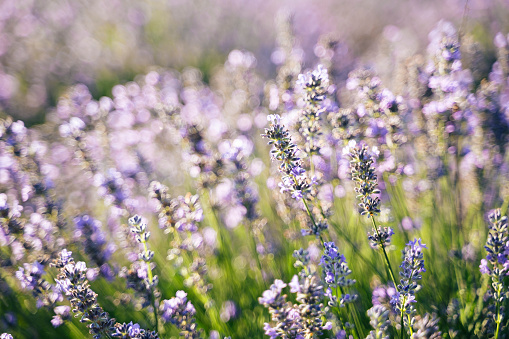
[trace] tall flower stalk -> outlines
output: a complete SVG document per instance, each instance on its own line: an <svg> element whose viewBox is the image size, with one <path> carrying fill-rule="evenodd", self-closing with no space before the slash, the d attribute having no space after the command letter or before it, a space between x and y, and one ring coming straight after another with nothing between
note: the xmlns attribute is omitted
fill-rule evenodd
<svg viewBox="0 0 509 339"><path fill-rule="evenodd" d="M329 85L329 80L327 70L320 64L315 71L304 74L300 74L297 81L296 86L304 92L304 107L299 119L300 125L299 131L305 139L305 151L309 158L311 175L314 175L314 167L313 156L319 154L320 150L320 138L321 134L320 117L324 110L322 104L326 97L326 92Z"/></svg>
<svg viewBox="0 0 509 339"><path fill-rule="evenodd" d="M490 224L488 238L485 247L487 254L486 259L481 260L480 270L482 274L490 275L491 281L491 285L493 294L492 297L495 302L495 310L489 310L495 323L494 336L495 339L499 338L502 321L504 318L504 311L503 302L508 291L505 277L509 272L509 235L507 221L507 217L501 215L500 208L489 214L489 220Z"/></svg>
<svg viewBox="0 0 509 339"><path fill-rule="evenodd" d="M355 279L347 278L352 272L348 266L344 255L340 254L334 242L326 242L324 245L324 253L321 258L320 263L323 269L322 274L327 288L325 294L329 299L328 305L331 307L337 308L339 318L342 308L347 307L347 312L350 319L352 318L359 338L360 323L356 311L352 310L353 304L357 299L358 295L354 293L346 293L356 282ZM344 324L345 330L349 328L349 324Z"/></svg>
<svg viewBox="0 0 509 339"><path fill-rule="evenodd" d="M298 155L299 149L292 141L288 131L281 123L280 115L275 115L269 115L267 119L270 123L269 127L265 129L265 134L261 135L269 140L268 144L273 146L271 153L272 160L280 161L279 170L283 175L281 183L279 185L281 192L289 192L293 198L302 202L311 221L310 228L302 230L303 235L314 235L319 238L322 244L324 243L322 232L329 228L326 219L316 221L317 219L309 208L308 201L312 199L314 195L314 186L317 183L315 178L309 178L306 172L302 167L302 161Z"/></svg>
<svg viewBox="0 0 509 339"><path fill-rule="evenodd" d="M79 262L75 263L71 252L64 249L59 255L52 265L61 270L57 277L56 282L61 292L65 294L71 303L72 311L77 317L81 316L80 322L84 323L88 323L89 333L92 334L94 339L105 338L146 339L160 339L156 331L147 331L141 328L139 324L127 323L120 324L116 322L115 319L110 317L108 313L104 311L97 301L97 294L91 289L87 279L87 268L85 262Z"/></svg>
<svg viewBox="0 0 509 339"><path fill-rule="evenodd" d="M64 249L60 254L59 258L55 261L54 266L60 269L60 273L57 278L56 281L62 293L65 294L71 303L72 308L72 312L81 317L80 322L89 323L87 326L94 339L97 339L109 336L115 332L115 319L110 317L97 303L97 294L91 290L86 277L87 268L84 262L75 263L72 257L72 252L68 251Z"/></svg>
<svg viewBox="0 0 509 339"><path fill-rule="evenodd" d="M143 251L139 255L139 259L146 263L146 267L147 275L144 280L147 289L150 293L151 304L153 309L155 325L156 331L158 328L157 302L158 292L155 290L158 283L158 276L153 274L151 261L154 255L153 251L149 250L148 245L148 241L151 233L147 229L147 225L138 214L128 220L131 232L135 234L135 240L143 245Z"/></svg>
<svg viewBox="0 0 509 339"><path fill-rule="evenodd" d="M427 247L421 241L421 239L415 239L409 242L403 252L403 261L400 267L401 282L397 287L397 292L392 298L391 302L400 312L401 320L401 324L407 328L411 338L413 335L413 329L415 309L412 304L416 302L415 297L415 293L419 286L418 282L422 279L422 273L426 271L424 267L423 253L422 250ZM403 338L403 327L402 329L401 338Z"/></svg>
<svg viewBox="0 0 509 339"><path fill-rule="evenodd" d="M380 199L377 195L381 193L378 188L377 175L375 171L373 158L369 153L368 147L364 145L360 147L352 147L348 149L351 158L350 165L352 179L356 184L355 190L357 197L360 201L359 205L361 215L365 215L372 220L373 228L373 235L368 234L368 237L374 247L381 249L384 257L386 269L394 285L398 286L387 254L386 247L390 242L390 238L394 233L391 228L383 228L377 225L374 217L380 213ZM354 142L351 146L355 146Z"/></svg>

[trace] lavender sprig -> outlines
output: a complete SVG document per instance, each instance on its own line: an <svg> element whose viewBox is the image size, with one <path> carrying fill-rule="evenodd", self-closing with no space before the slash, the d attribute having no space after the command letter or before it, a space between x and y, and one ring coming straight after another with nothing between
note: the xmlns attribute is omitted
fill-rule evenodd
<svg viewBox="0 0 509 339"><path fill-rule="evenodd" d="M81 317L80 322L88 323L89 332L92 334L94 339L110 336L115 332L115 319L109 317L109 314L100 307L97 302L97 294L91 290L86 277L87 268L84 262L75 263L72 257L72 253L64 249L60 254L59 258L52 264L61 270L56 280L57 285L66 296L71 303L72 308L72 312Z"/></svg>
<svg viewBox="0 0 509 339"><path fill-rule="evenodd" d="M391 303L400 311L401 321L405 325L411 337L413 334L413 329L415 309L412 304L416 302L415 297L415 292L421 286L417 283L422 279L422 273L425 272L423 254L422 249L427 248L425 244L422 243L420 238L409 242L403 251L403 261L400 267L401 269L400 274L401 278L397 293L392 298Z"/></svg>
<svg viewBox="0 0 509 339"><path fill-rule="evenodd" d="M269 115L267 118L270 123L269 127L265 129L265 133L261 136L269 139L268 145L273 145L271 152L272 160L280 161L279 170L283 175L282 181L279 185L282 192L289 191L294 199L302 201L311 220L311 226L309 231L304 230L302 234L314 234L323 241L321 234L323 230L327 229L328 225L325 219L321 222L316 220L309 207L307 201L312 199L315 193L313 187L317 183L315 178L308 178L306 172L302 167L302 162L298 155L298 147L290 140L289 131L281 124L280 115Z"/></svg>
<svg viewBox="0 0 509 339"><path fill-rule="evenodd" d="M325 294L329 299L328 305L331 307L337 307L339 316L340 308L347 306L348 308L348 315L352 317L357 331L360 331L360 323L355 310L352 310L353 304L357 299L358 295L354 293L346 293L344 289L348 289L356 283L355 279L349 279L348 277L352 272L349 268L345 258L342 254L340 254L334 242L324 242L324 253L321 258L320 263L322 270L323 280L325 283L327 288ZM338 289L341 294L339 296Z"/></svg>
<svg viewBox="0 0 509 339"><path fill-rule="evenodd" d="M370 324L375 330L370 332L366 339L388 339L390 338L388 330L390 324L389 317L389 311L382 305L375 305L367 311L367 313L370 319Z"/></svg>
<svg viewBox="0 0 509 339"><path fill-rule="evenodd" d="M118 323L115 324L115 332L110 335L115 338L128 339L159 339L157 332L153 331L148 331L141 328L139 324L134 324L131 322L127 324L125 323L122 324Z"/></svg>
<svg viewBox="0 0 509 339"><path fill-rule="evenodd" d="M509 273L509 235L507 221L507 217L501 215L500 208L489 214L489 220L490 224L488 238L485 247L487 254L486 259L481 260L480 270L482 274L490 275L491 281L491 286L493 290L492 298L494 299L496 307L495 314L491 311L490 312L496 325L494 336L496 339L499 337L500 327L504 318L505 312L503 305L508 290L505 278Z"/></svg>
<svg viewBox="0 0 509 339"><path fill-rule="evenodd" d="M138 214L128 219L130 227L130 231L136 234L135 238L137 242L143 244L143 251L138 254L139 259L146 262L147 272L147 281L146 279L147 287L150 289L156 286L158 281L158 277L153 275L151 266L150 262L154 255L154 252L148 249L148 241L151 233L147 231L147 225Z"/></svg>
<svg viewBox="0 0 509 339"><path fill-rule="evenodd" d="M191 302L187 300L187 294L183 291L177 291L176 296L168 300L163 300L163 301L160 307L162 318L164 322L170 322L176 326L180 331L180 335L188 339L196 339L202 337L202 330L198 329L195 318L196 311Z"/></svg>
<svg viewBox="0 0 509 339"><path fill-rule="evenodd" d="M82 215L74 218L74 222L76 229L75 234L75 238L80 240L83 244L85 252L89 257L100 269L101 274L106 278L111 280L113 277L113 273L108 262L116 248L116 246L112 243L108 243L106 236L102 230L102 226L100 221L93 218L88 215Z"/></svg>
<svg viewBox="0 0 509 339"><path fill-rule="evenodd" d="M283 338L313 338L322 334L322 330L331 330L331 323L322 324L325 313L322 302L323 296L323 287L317 278L311 271L309 265L309 257L306 250L295 251L294 256L297 260L295 267L303 267L297 276L295 275L289 285L291 293L296 293L296 300L299 304L294 304L286 300L287 296L283 293L283 289L288 285L281 280L276 279L270 289L265 291L259 299L260 304L269 309L274 324L265 323L264 329L266 334L272 339L280 337Z"/></svg>
<svg viewBox="0 0 509 339"><path fill-rule="evenodd" d="M203 253L204 245L202 241L197 242L196 238L202 238L199 228L199 223L203 220L204 214L198 195L187 194L173 199L168 192L168 187L155 181L150 184L150 197L157 201L157 207L159 222L159 226L172 236L171 244L172 248L168 253L167 259L173 261L177 267L181 266L184 261L183 253L187 252L192 262L187 269L181 271L186 279L185 283L187 287L194 286L201 292L205 294L213 287L207 280L206 274L208 269L204 257L199 253Z"/></svg>
<svg viewBox="0 0 509 339"><path fill-rule="evenodd" d="M135 215L128 220L130 227L131 232L136 234L135 238L137 242L143 244L143 251L139 255L139 259L144 261L146 264L147 275L144 280L145 281L146 289L150 292L150 296L151 302L153 309L155 321L155 328L158 329L158 319L156 303L157 303L158 292L156 291L156 287L158 283L158 276L153 274L152 269L152 265L151 261L154 255L154 252L148 249L148 240L150 237L150 232L147 231L147 225L142 219L140 215Z"/></svg>
<svg viewBox="0 0 509 339"><path fill-rule="evenodd" d="M62 293L42 277L45 274L44 267L40 262L36 261L31 264L26 263L15 272L16 277L20 283L23 290L31 291L33 296L37 299L36 304L37 308L44 306L52 306L57 302L63 300Z"/></svg>
<svg viewBox="0 0 509 339"><path fill-rule="evenodd" d="M367 234L372 246L379 247L382 251L384 256L386 268L394 285L397 286L396 280L386 251L386 245L390 243L390 238L394 233L391 228L385 228L377 227L374 216L380 214L380 199L377 195L381 193L378 187L377 176L373 165L374 161L368 150L368 146L355 147L355 142L352 142L349 148L345 151L350 154L351 159L350 164L352 179L356 184L355 190L357 197L360 201L359 205L361 215L365 215L372 220L374 236L369 233Z"/></svg>
<svg viewBox="0 0 509 339"><path fill-rule="evenodd" d="M320 116L324 111L322 104L326 97L326 93L329 85L329 80L327 70L321 64L314 71L299 75L296 86L304 92L304 99L305 105L300 116L300 126L299 130L305 139L305 150L310 159L310 164L311 172L313 175L314 167L312 156L320 153L319 137L321 135Z"/></svg>

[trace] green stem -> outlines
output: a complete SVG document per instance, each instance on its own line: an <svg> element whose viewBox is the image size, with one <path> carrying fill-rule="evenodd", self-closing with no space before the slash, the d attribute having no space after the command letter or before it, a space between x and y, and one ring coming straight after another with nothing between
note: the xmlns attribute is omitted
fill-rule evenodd
<svg viewBox="0 0 509 339"><path fill-rule="evenodd" d="M401 314L400 319L401 317L400 324L401 329L400 338L403 339L404 339L404 333L405 333L404 329L404 325L403 312L401 312ZM405 298L404 301L406 301Z"/></svg>
<svg viewBox="0 0 509 339"><path fill-rule="evenodd" d="M502 319L501 318L500 310L501 306L500 303L501 291L501 287L500 282L497 286L496 294L497 300L497 307L496 305L497 311L497 315L495 321L497 325L496 328L494 339L498 339L499 337L500 324Z"/></svg>
<svg viewBox="0 0 509 339"><path fill-rule="evenodd" d="M151 267L150 262L146 262L148 275L148 279L150 284L152 284L153 280L153 275ZM146 253L148 253L148 248L147 244L145 240L142 240L142 242L145 254Z"/></svg>
<svg viewBox="0 0 509 339"><path fill-rule="evenodd" d="M381 273L375 265L362 254L360 249L358 247L346 234L340 227L335 224L330 223L333 227L334 225L335 230L351 245L355 252L363 262L369 266L371 266L374 271L379 275L383 275ZM323 209L319 201L317 204L323 218L327 220L327 218Z"/></svg>
<svg viewBox="0 0 509 339"><path fill-rule="evenodd" d="M151 292L153 292L152 282L153 284L153 273L151 268L150 261L148 261L147 263L146 261L148 279L149 281L151 293L151 304L153 308L154 317L155 321L155 329L158 333L159 326L158 328L158 318L156 304L155 295ZM142 235L142 237L141 237L144 250L145 253L148 253L148 248L146 240L145 240Z"/></svg>
<svg viewBox="0 0 509 339"><path fill-rule="evenodd" d="M310 218L312 222L314 227L317 228L317 225L313 216L306 201L304 197L303 196L302 200L306 209L307 213ZM319 238L321 242L323 248L324 245L324 241L323 238L321 234L319 234Z"/></svg>
<svg viewBox="0 0 509 339"><path fill-rule="evenodd" d="M396 281L395 276L392 269L384 244L380 243L379 245L384 255L385 263L387 271L388 270L391 279L397 292L399 292ZM378 231L376 223L373 215L371 215L371 219L373 224L373 227L378 237L380 235Z"/></svg>
<svg viewBox="0 0 509 339"><path fill-rule="evenodd" d="M352 309L350 309L354 306L349 303L347 303L348 315L353 317L353 322L355 325L355 331L359 339L360 338L364 338L364 334L362 332L360 322L357 313L357 309L354 308L352 312ZM343 288L340 286L339 288L342 295L342 296L345 294Z"/></svg>
<svg viewBox="0 0 509 339"><path fill-rule="evenodd" d="M375 264L371 261L369 260L362 254L360 249L339 227L334 224L333 225L335 229L339 234L353 249L355 253L366 265L371 266L372 269L380 276L382 276L382 274Z"/></svg>
<svg viewBox="0 0 509 339"><path fill-rule="evenodd" d="M249 223L245 223L246 230L248 237L250 237L252 241L253 253L254 256L256 260L258 268L260 272L261 283L265 288L265 284L264 282L262 266L257 248L257 244L255 239L255 235L252 231L252 227L250 228L248 224Z"/></svg>
<svg viewBox="0 0 509 339"><path fill-rule="evenodd" d="M411 320L411 318L409 314L408 313L407 318L409 326L410 334L410 338L414 337L413 336L413 328L410 322Z"/></svg>

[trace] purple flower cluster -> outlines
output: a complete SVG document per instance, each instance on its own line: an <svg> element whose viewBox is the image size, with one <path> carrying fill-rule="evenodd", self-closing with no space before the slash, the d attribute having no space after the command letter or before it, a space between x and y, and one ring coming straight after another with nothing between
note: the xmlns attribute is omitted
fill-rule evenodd
<svg viewBox="0 0 509 339"><path fill-rule="evenodd" d="M272 160L282 161L278 168L283 175L282 180L280 184L281 192L287 191L291 193L292 198L299 200L304 199L310 199L312 192L313 181L308 178L305 171L301 166L301 161L298 155L298 147L292 142L288 131L281 123L279 115L269 115L268 119L270 123L269 127L265 129L265 134L261 136L269 139L268 144L273 146L271 153Z"/></svg>
<svg viewBox="0 0 509 339"><path fill-rule="evenodd" d="M390 338L388 329L390 325L389 316L389 311L384 306L380 305L375 305L367 311L367 313L370 319L370 324L375 330L370 332L366 339L388 339Z"/></svg>
<svg viewBox="0 0 509 339"><path fill-rule="evenodd" d="M501 215L500 209L498 209L489 214L490 225L488 237L485 247L487 254L486 259L482 259L481 262L480 269L482 274L494 275L500 278L509 273L509 234L507 224L507 217Z"/></svg>
<svg viewBox="0 0 509 339"><path fill-rule="evenodd" d="M151 303L153 295L152 290L147 286L148 276L148 268L147 264L141 261L136 261L131 264L129 268L125 267L119 272L119 276L125 279L126 283L126 287L129 289L133 289L136 297L135 302L136 307L143 308L148 307Z"/></svg>
<svg viewBox="0 0 509 339"><path fill-rule="evenodd" d="M357 106L355 111L351 113L358 117L348 125L344 127L351 138L357 136L356 133L362 133L357 137L370 139L376 141L376 145L379 145L385 149L394 151L394 145L400 145L407 140L403 126L403 121L405 110L402 97L394 95L390 90L382 87L381 79L374 74L371 70L365 69L360 69L350 73L346 86L347 90L355 91L356 102Z"/></svg>
<svg viewBox="0 0 509 339"><path fill-rule="evenodd" d="M19 267L18 271L15 272L16 277L20 283L22 289L31 291L33 296L36 298L36 306L39 308L43 306L52 306L57 302L62 301L63 297L60 291L42 277L45 273L43 265L36 261L32 264L24 263L23 267Z"/></svg>
<svg viewBox="0 0 509 339"><path fill-rule="evenodd" d="M190 251L195 250L201 247L203 238L199 230L199 225L203 220L203 210L198 195L192 195L189 193L184 196L179 196L173 199L168 192L167 187L158 182L152 182L150 186L150 192L149 196L156 201L156 210L158 214L159 227L165 230L165 233L169 233L174 235L173 240L173 247ZM180 235L175 234L177 231Z"/></svg>
<svg viewBox="0 0 509 339"><path fill-rule="evenodd" d="M24 226L23 222L20 218L23 207L19 205L17 200L15 200L10 204L7 202L8 198L6 194L2 193L0 195L0 246L9 246L12 254L8 260L3 264L6 266L23 258L25 254L24 239L21 235L24 233Z"/></svg>
<svg viewBox="0 0 509 339"><path fill-rule="evenodd" d="M390 227L378 227L376 233L375 231L373 235L372 233L368 232L368 239L372 248L375 249L381 246L382 245L385 247L389 246L391 241L391 236L395 234L394 233L393 229Z"/></svg>
<svg viewBox="0 0 509 339"><path fill-rule="evenodd" d="M487 254L486 259L481 260L480 270L482 274L489 275L491 279L492 294L491 298L495 301L495 307L490 308L489 312L491 316L488 325L489 330L498 335L501 325L506 315L505 309L503 305L508 289L505 277L509 274L509 235L507 217L501 215L500 208L489 213L489 220L490 224L488 238L485 247Z"/></svg>
<svg viewBox="0 0 509 339"><path fill-rule="evenodd" d="M64 320L69 320L70 318L70 313L71 309L68 305L64 305L62 306L58 306L54 308L55 315L51 321L51 323L54 327L58 327L62 325L64 322Z"/></svg>
<svg viewBox="0 0 509 339"><path fill-rule="evenodd" d="M97 303L97 294L91 290L86 277L87 268L84 262L75 263L72 257L72 253L64 249L60 254L60 257L52 264L61 270L56 280L57 285L62 293L66 295L71 304L72 312L77 314L77 316L81 316L81 321L89 323L87 326L95 339L106 337L114 332L115 319L109 317L108 313L103 310Z"/></svg>
<svg viewBox="0 0 509 339"><path fill-rule="evenodd" d="M222 175L224 164L222 158L218 155L214 155L210 150L202 128L197 124L192 123L190 124L186 124L182 131L188 150L188 155L190 166L190 172L193 177L197 177L199 187L212 188L217 185Z"/></svg>
<svg viewBox="0 0 509 339"><path fill-rule="evenodd" d="M306 74L300 74L296 83L296 87L304 93L304 107L299 118L299 122L300 126L299 130L305 140L305 151L310 158L310 162L314 161L311 156L320 154L320 135L321 135L320 116L324 111L322 103L325 99L329 84L328 71L320 64L315 70Z"/></svg>
<svg viewBox="0 0 509 339"><path fill-rule="evenodd" d="M259 303L268 308L269 312L272 316L273 325L266 322L264 328L265 334L273 338L304 338L322 334L322 330L330 330L333 325L329 322L322 324L326 313L322 304L323 296L323 288L316 277L311 271L309 265L309 255L307 251L301 250L294 253L296 260L295 266L303 268L298 275L294 276L288 285L291 293L296 293L296 298L297 304L293 304L286 300L287 296L282 294L283 289L288 286L283 281L276 279L269 289L263 292L262 297L259 298Z"/></svg>
<svg viewBox="0 0 509 339"><path fill-rule="evenodd" d="M177 291L176 296L168 300L163 300L160 307L161 317L165 322L170 322L176 326L180 331L180 335L187 339L201 338L202 330L198 329L195 318L196 311L191 302L187 300L187 294L183 291Z"/></svg>
<svg viewBox="0 0 509 339"><path fill-rule="evenodd" d="M421 239L415 239L409 242L403 251L403 261L400 267L401 282L398 286L397 292L392 298L391 302L400 312L401 318L403 319L405 326L411 334L414 321L414 317L415 309L412 304L416 302L415 297L415 293L419 286L418 281L422 280L422 274L426 271L424 267L424 256L422 250L426 248L426 245L422 244Z"/></svg>
<svg viewBox="0 0 509 339"><path fill-rule="evenodd" d="M380 198L376 195L380 194L380 190L378 189L377 176L373 163L373 157L369 152L368 147L365 145L361 147L350 148L350 166L352 179L356 184L355 191L360 201L359 206L361 215L367 215L368 218L380 214ZM376 228L373 232L377 232Z"/></svg>
<svg viewBox="0 0 509 339"><path fill-rule="evenodd" d="M116 323L115 326L115 332L111 333L111 337L115 338L126 339L159 339L157 332L153 331L148 331L141 328L139 324L130 322L131 323L122 323L124 324Z"/></svg>
<svg viewBox="0 0 509 339"><path fill-rule="evenodd" d="M38 283L44 273L44 268L39 262L35 262L32 264L25 263L23 269L21 266L16 273L16 277L20 282L23 289L31 290L35 290L39 283Z"/></svg>
<svg viewBox="0 0 509 339"><path fill-rule="evenodd" d="M235 226L244 218L251 222L258 218L257 206L258 200L258 193L251 179L246 161L246 157L249 155L245 145L247 142L239 138L234 140L228 148L228 151L225 155L225 157L233 167L231 171L233 175L233 187L234 195L232 205L229 209L228 215L235 215L240 214L238 218L234 218L233 222L227 222L228 227L231 224ZM240 209L240 213L235 213L235 211Z"/></svg>
<svg viewBox="0 0 509 339"><path fill-rule="evenodd" d="M172 248L168 251L168 255L167 259L173 261L176 267L180 267L184 261L183 254L187 253L191 258L192 262L185 271L186 286L195 286L201 291L205 293L212 287L207 281L205 276L207 272L207 266L204 257L208 250L207 244L215 243L215 231L211 237L207 232L199 230L199 224L203 219L203 210L199 201L199 196L188 193L186 196L180 196L176 198L171 198L167 187L158 182L152 182L150 186L150 197L156 201L159 221L159 226L172 236L171 244Z"/></svg>
<svg viewBox="0 0 509 339"><path fill-rule="evenodd" d="M342 254L340 254L334 242L324 242L324 253L320 260L320 264L322 267L322 273L327 289L325 293L330 299L329 304L332 307L343 307L348 303L354 302L357 298L357 294L346 294L344 290L354 285L356 281L352 279L347 278L351 273L345 258ZM339 299L335 290L340 289L341 293L341 297Z"/></svg>
<svg viewBox="0 0 509 339"><path fill-rule="evenodd" d="M149 250L148 243L151 233L147 229L147 225L140 215L136 215L128 219L130 228L130 232L135 235L136 242L142 245L141 251L138 255L139 262L135 262L131 264L131 268L128 270L124 266L121 275L126 278L127 288L132 288L140 299L141 306L146 307L151 303L155 313L156 311L157 298L159 297L159 293L157 287L159 280L158 276L153 274L153 268L155 268L155 263L151 262L155 253L151 250Z"/></svg>

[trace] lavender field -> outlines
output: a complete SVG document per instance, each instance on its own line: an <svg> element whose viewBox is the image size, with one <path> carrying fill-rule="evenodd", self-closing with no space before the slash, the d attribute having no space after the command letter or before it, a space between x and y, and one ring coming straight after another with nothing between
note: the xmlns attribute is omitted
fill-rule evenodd
<svg viewBox="0 0 509 339"><path fill-rule="evenodd" d="M161 338L298 338L429 338L509 338L509 232L507 219L509 203L509 2L505 0L380 1L370 0L279 1L203 0L0 0L0 339L19 338Z"/></svg>

